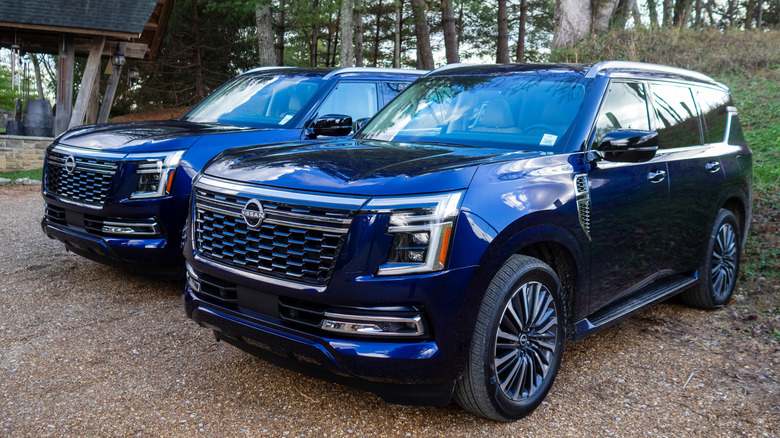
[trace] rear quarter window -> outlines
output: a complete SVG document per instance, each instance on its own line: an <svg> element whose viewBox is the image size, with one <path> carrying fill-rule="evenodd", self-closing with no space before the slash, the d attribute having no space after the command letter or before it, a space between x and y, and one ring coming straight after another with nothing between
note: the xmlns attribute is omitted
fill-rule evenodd
<svg viewBox="0 0 780 438"><path fill-rule="evenodd" d="M729 95L727 91L706 87L695 87L696 100L701 112L704 125L705 140L709 143L717 143L725 141L726 131L728 120L728 112L727 108L731 103Z"/></svg>

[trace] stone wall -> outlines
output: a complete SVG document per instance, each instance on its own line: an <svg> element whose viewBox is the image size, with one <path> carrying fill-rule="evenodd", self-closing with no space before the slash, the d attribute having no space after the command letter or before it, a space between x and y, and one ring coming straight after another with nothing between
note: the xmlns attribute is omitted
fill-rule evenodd
<svg viewBox="0 0 780 438"><path fill-rule="evenodd" d="M7 125L8 121L12 121L14 119L14 115L13 111L9 111L0 109L0 128L5 129L6 125Z"/></svg>
<svg viewBox="0 0 780 438"><path fill-rule="evenodd" d="M53 142L54 138L42 137L12 136L4 135L0 135L0 172L6 172L10 171L39 169L43 167L43 161L46 148Z"/></svg>

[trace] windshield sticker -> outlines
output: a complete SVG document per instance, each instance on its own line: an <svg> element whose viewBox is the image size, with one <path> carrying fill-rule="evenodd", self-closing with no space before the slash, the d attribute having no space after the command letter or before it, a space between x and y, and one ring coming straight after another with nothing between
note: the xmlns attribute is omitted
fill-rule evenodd
<svg viewBox="0 0 780 438"><path fill-rule="evenodd" d="M544 134L541 140L540 145L543 146L554 146L557 139L557 135L548 134Z"/></svg>
<svg viewBox="0 0 780 438"><path fill-rule="evenodd" d="M281 125L285 124L287 122L294 117L293 116L293 115L288 114L283 117L278 124Z"/></svg>

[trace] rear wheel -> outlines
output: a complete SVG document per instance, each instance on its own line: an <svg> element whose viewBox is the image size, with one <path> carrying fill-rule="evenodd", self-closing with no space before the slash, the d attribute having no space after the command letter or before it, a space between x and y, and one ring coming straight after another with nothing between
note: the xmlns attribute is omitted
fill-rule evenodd
<svg viewBox="0 0 780 438"><path fill-rule="evenodd" d="M529 414L540 404L550 389L560 366L564 345L564 325L560 283L554 271L540 260L527 256L515 255L504 264L490 284L483 300L470 349L468 365L464 376L456 385L455 400L465 409L473 413L501 421L516 420Z"/></svg>
<svg viewBox="0 0 780 438"><path fill-rule="evenodd" d="M689 305L706 309L715 309L723 306L728 303L735 286L739 268L740 246L741 237L739 225L735 216L730 210L721 209L716 219L709 241L707 255L704 265L700 272L701 278L699 284L681 294L682 300Z"/></svg>

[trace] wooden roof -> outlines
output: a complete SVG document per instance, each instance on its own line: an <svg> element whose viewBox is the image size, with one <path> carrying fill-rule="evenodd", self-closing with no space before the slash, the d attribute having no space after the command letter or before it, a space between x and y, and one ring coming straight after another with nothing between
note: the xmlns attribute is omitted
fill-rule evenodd
<svg viewBox="0 0 780 438"><path fill-rule="evenodd" d="M0 47L10 48L14 44L19 45L22 51L37 53L57 54L63 33L75 35L76 56L87 56L94 36L107 36L103 56L110 56L114 53L119 42L124 41L128 43L124 55L130 59L153 61L156 57L174 0L133 0L127 1L105 0L2 0L0 4Z"/></svg>

